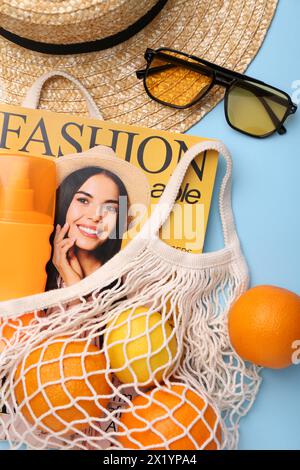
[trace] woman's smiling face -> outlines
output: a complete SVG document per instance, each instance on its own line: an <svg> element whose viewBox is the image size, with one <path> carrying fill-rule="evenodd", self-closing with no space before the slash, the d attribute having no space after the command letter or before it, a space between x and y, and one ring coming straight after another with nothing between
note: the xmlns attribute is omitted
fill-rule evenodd
<svg viewBox="0 0 300 470"><path fill-rule="evenodd" d="M76 240L75 245L81 249L90 251L94 250L105 242L116 226L119 209L119 190L117 184L109 177L104 174L96 174L86 180L74 195L66 215L66 221L69 225L68 237L72 238Z"/></svg>

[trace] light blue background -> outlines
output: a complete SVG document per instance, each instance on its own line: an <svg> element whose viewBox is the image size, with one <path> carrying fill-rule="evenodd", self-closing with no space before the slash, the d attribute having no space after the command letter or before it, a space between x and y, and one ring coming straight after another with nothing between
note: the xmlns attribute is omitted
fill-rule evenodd
<svg viewBox="0 0 300 470"><path fill-rule="evenodd" d="M271 284L288 288L300 294L300 121L300 109L287 123L287 134L283 136L275 135L264 140L255 139L243 135L231 129L226 123L222 102L188 133L191 134L222 139L232 152L234 162L233 181L233 205L237 227L245 254L250 268L252 285ZM294 366L282 371L264 370L262 375L264 379L257 399L249 414L241 420L239 449L300 449L300 366ZM248 69L246 73L293 94L292 83L300 78L300 0L280 0L274 20L260 51ZM218 215L217 193L215 193L207 232L205 250L209 251L221 248L222 242ZM220 186L223 165L219 165L216 188ZM300 83L297 95L300 102ZM6 447L0 443L0 449Z"/></svg>
<svg viewBox="0 0 300 470"><path fill-rule="evenodd" d="M287 133L283 137L277 134L266 139L254 139L232 130L225 121L223 101L199 123L189 130L188 134L217 138L223 141L229 148L233 157L233 207L238 231L250 269L252 286L260 284L272 284L287 288L300 294L300 110L286 122ZM294 366L284 370L263 370L263 382L257 400L248 415L241 420L239 449L300 449L300 366ZM300 0L280 0L276 14L262 47L247 71L248 75L255 77L286 91L300 101ZM218 216L217 192L215 191L206 238L205 251L215 250L223 246ZM219 187L224 165L220 165L217 176L217 190ZM292 88L292 83L299 79L297 94Z"/></svg>

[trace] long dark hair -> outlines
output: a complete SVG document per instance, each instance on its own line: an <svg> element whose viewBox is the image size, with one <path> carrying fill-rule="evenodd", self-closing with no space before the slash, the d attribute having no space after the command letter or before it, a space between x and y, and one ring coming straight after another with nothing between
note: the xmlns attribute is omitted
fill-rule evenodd
<svg viewBox="0 0 300 470"><path fill-rule="evenodd" d="M113 180L118 187L119 191L119 196L128 197L127 191L124 184L118 176L108 170L97 167L87 167L73 172L65 178L57 190L56 199L56 206L54 226L54 230L50 237L50 241L52 248L51 257L46 267L47 277L46 290L51 290L57 288L57 281L59 274L52 261L53 251L54 251L53 244L55 229L58 223L61 227L65 224L67 212L75 194L84 183L91 177L95 175L102 174ZM115 255L121 248L123 232L127 215L124 210L120 210L117 219L116 229L114 238L109 237L103 244L94 250L94 257L103 264Z"/></svg>

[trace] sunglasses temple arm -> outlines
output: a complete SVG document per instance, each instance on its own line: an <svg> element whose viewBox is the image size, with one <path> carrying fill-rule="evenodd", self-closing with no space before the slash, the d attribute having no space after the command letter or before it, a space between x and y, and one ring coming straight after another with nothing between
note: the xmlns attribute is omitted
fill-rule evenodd
<svg viewBox="0 0 300 470"><path fill-rule="evenodd" d="M136 73L136 77L139 79L143 79L146 73L146 69L142 69L144 70L137 70Z"/></svg>
<svg viewBox="0 0 300 470"><path fill-rule="evenodd" d="M280 127L280 122L276 115L275 114L272 109L263 97L258 97L265 109L269 115L273 123L276 127L278 133L281 134L281 135L286 133L286 129L282 124Z"/></svg>
<svg viewBox="0 0 300 470"><path fill-rule="evenodd" d="M178 65L183 66L198 73L201 73L207 76L210 76L207 69L197 64L192 64L188 62L185 63L177 61L179 62L174 64L170 63L166 64L160 66L152 67L148 69L139 70L136 72L137 78L141 79L144 78L145 74L151 75L157 73L174 68L174 67L178 67Z"/></svg>
<svg viewBox="0 0 300 470"><path fill-rule="evenodd" d="M136 75L138 79L143 79L147 72L147 75L151 75L157 73L167 70L171 69L176 66L172 64L166 64L164 65L158 66L147 69L149 70L145 69L136 71Z"/></svg>

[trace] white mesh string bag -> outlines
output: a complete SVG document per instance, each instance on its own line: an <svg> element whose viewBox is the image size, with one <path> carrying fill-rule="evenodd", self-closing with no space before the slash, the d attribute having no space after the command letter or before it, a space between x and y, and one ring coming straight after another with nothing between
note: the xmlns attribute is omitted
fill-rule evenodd
<svg viewBox="0 0 300 470"><path fill-rule="evenodd" d="M248 272L235 228L231 205L231 157L225 146L218 141L205 141L194 146L182 157L152 215L135 238L121 251L94 273L73 286L29 297L1 303L0 379L2 383L0 405L7 412L0 415L0 438L7 439L12 449L24 444L33 449L233 449L237 447L239 422L253 404L260 382L259 369L255 366L244 362L233 350L227 333L227 313L231 303L248 287ZM209 149L217 150L225 157L227 168L220 191L219 203L225 246L221 250L202 254L185 253L170 246L159 238L159 231L172 211L180 185L191 162L198 154ZM8 336L8 327L15 332Z"/></svg>

